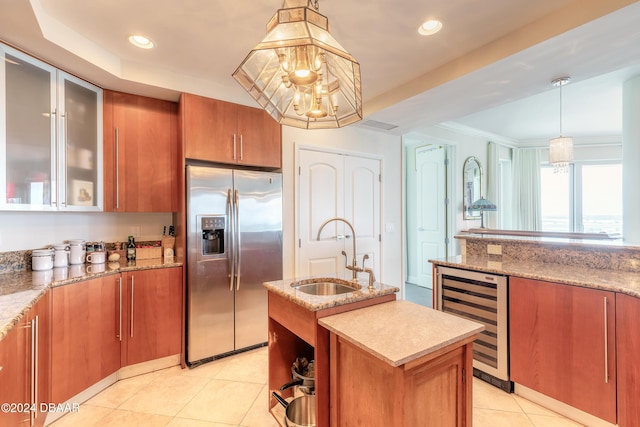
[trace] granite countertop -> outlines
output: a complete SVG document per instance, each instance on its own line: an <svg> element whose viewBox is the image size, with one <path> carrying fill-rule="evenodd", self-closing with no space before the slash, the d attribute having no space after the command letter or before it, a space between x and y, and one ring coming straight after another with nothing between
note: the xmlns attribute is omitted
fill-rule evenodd
<svg viewBox="0 0 640 427"><path fill-rule="evenodd" d="M456 343L480 333L485 327L481 324L403 300L398 300L322 318L317 321L320 325L358 347L394 367L400 366L452 344Z"/></svg>
<svg viewBox="0 0 640 427"><path fill-rule="evenodd" d="M458 255L428 261L432 264L499 274L585 287L621 293L640 298L640 273L608 269L581 267L579 266L516 260L502 261L500 257L480 256L465 256Z"/></svg>
<svg viewBox="0 0 640 427"><path fill-rule="evenodd" d="M323 295L313 295L302 292L292 287L291 284L295 282L308 281L321 277L329 278L331 280L350 280L351 272L348 277L342 274L336 273L324 275L282 280L267 282L263 284L268 290L277 294L311 311L317 311L386 295L393 294L399 292L400 288L377 282L375 282L373 291L368 289L368 279L359 279L357 283L361 288L355 291L342 294L322 296Z"/></svg>
<svg viewBox="0 0 640 427"><path fill-rule="evenodd" d="M86 280L120 273L122 272L160 268L177 267L184 265L181 261L173 260L166 262L162 259L151 259L147 260L138 260L129 265L125 260L119 262L100 264L83 264L43 271L22 271L0 274L0 340L4 339L7 333L12 329L46 292L49 288L61 286Z"/></svg>

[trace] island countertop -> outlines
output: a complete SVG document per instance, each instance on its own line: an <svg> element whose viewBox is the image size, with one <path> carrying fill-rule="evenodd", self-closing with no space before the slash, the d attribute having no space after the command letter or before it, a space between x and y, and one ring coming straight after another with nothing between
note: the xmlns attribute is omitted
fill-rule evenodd
<svg viewBox="0 0 640 427"><path fill-rule="evenodd" d="M398 300L322 318L317 321L320 325L356 346L395 367L402 365L479 333L484 329L484 325L403 300Z"/></svg>
<svg viewBox="0 0 640 427"><path fill-rule="evenodd" d="M398 287L387 285L380 282L374 282L374 290L368 290L368 280L358 280L359 289L352 292L334 295L312 295L298 290L291 284L314 280L320 277L329 279L349 280L344 275L337 273L315 276L266 282L262 284L267 290L275 293L294 303L299 305L310 311L318 311L338 306L396 293L400 290Z"/></svg>

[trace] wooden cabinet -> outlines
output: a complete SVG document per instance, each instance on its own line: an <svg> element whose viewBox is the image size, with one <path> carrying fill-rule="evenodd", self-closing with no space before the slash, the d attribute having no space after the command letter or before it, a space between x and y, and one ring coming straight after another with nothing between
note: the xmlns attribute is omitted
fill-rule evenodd
<svg viewBox="0 0 640 427"><path fill-rule="evenodd" d="M637 360L640 353L640 335L637 328L640 323L640 299L622 294L616 294L616 324L618 399L618 426L624 427L640 426L640 406L637 401L640 394L640 365Z"/></svg>
<svg viewBox="0 0 640 427"><path fill-rule="evenodd" d="M178 208L178 126L177 103L117 92L104 91L104 175L105 189L104 210L116 212L175 212Z"/></svg>
<svg viewBox="0 0 640 427"><path fill-rule="evenodd" d="M93 279L58 287L52 288L52 341L51 402L62 403L104 378L120 369L120 311L121 291L119 275Z"/></svg>
<svg viewBox="0 0 640 427"><path fill-rule="evenodd" d="M457 427L472 426L472 345L469 341L450 345L440 350L411 362L395 367L332 332L331 337L331 427L365 425L371 427L404 427L425 425Z"/></svg>
<svg viewBox="0 0 640 427"><path fill-rule="evenodd" d="M0 371L0 396L1 403L16 404L23 404L29 402L29 393L27 377L28 368L27 357L27 332L25 326L27 324L25 319L12 328L0 343L0 365L2 368ZM0 412L0 425L13 426L17 426L25 420L29 420L29 413L14 411L6 411L4 410Z"/></svg>
<svg viewBox="0 0 640 427"><path fill-rule="evenodd" d="M181 353L182 347L182 267L132 271L53 288L52 300L52 367L52 402L57 403L63 402L117 371L121 367Z"/></svg>
<svg viewBox="0 0 640 427"><path fill-rule="evenodd" d="M616 350L615 346L616 332L616 301L614 293L592 289L512 277L510 281L510 357L511 379L516 383L529 388L614 424L616 423Z"/></svg>
<svg viewBox="0 0 640 427"><path fill-rule="evenodd" d="M182 135L186 158L223 163L274 168L281 168L281 126L263 110L190 94L183 94L181 98L181 105Z"/></svg>
<svg viewBox="0 0 640 427"><path fill-rule="evenodd" d="M0 411L0 425L13 426L23 425L43 426L47 413L43 412L41 404L48 404L50 400L50 360L49 353L50 349L49 330L49 292L46 292L22 320L9 331L0 344L0 402L9 404L9 411Z"/></svg>
<svg viewBox="0 0 640 427"><path fill-rule="evenodd" d="M316 423L318 427L328 427L330 422L330 387L329 346L330 334L328 330L318 325L318 319L324 317L373 305L396 300L395 294L383 295L369 299L315 311L308 310L297 304L271 291L268 293L269 367L269 390L277 390L284 384L291 381L292 377L291 368L297 357L305 357L309 360L314 360L314 365L316 405ZM270 395L269 407L274 416L280 412L282 406ZM285 397L289 397L293 389L289 389L282 393ZM283 418L278 420L283 423Z"/></svg>
<svg viewBox="0 0 640 427"><path fill-rule="evenodd" d="M126 289L126 300L123 319L123 332L125 336L122 347L122 366L130 365L172 355L180 354L182 347L182 302L183 298L182 275L182 267L134 271L123 273L123 285Z"/></svg>

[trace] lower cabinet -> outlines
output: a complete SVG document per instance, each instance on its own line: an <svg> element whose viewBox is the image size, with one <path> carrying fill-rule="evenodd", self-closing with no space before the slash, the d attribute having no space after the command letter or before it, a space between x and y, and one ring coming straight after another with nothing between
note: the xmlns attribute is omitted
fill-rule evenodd
<svg viewBox="0 0 640 427"><path fill-rule="evenodd" d="M623 427L640 426L640 406L637 401L640 394L640 365L637 358L640 353L640 335L637 328L640 323L640 299L622 294L616 294L617 357L618 391L618 426Z"/></svg>
<svg viewBox="0 0 640 427"><path fill-rule="evenodd" d="M391 427L418 426L459 427L472 426L472 342L454 348L446 347L430 355L397 367L392 366L359 347L331 332L331 427L350 426Z"/></svg>
<svg viewBox="0 0 640 427"><path fill-rule="evenodd" d="M52 300L52 359L51 398L54 403L64 402L125 366L181 353L182 323L182 267L176 267L126 272L53 288Z"/></svg>
<svg viewBox="0 0 640 427"><path fill-rule="evenodd" d="M52 288L52 352L51 397L54 404L62 403L118 370L120 366L120 289L116 276L106 276L102 278L93 279Z"/></svg>
<svg viewBox="0 0 640 427"><path fill-rule="evenodd" d="M182 267L161 269L143 270L122 273L123 285L126 289L126 308L123 315L125 327L122 348L122 366L130 365L181 353L182 345Z"/></svg>
<svg viewBox="0 0 640 427"><path fill-rule="evenodd" d="M616 386L617 382L616 363L616 302L615 293L592 289L512 277L509 282L510 318L510 365L511 379L517 383L616 425Z"/></svg>
<svg viewBox="0 0 640 427"><path fill-rule="evenodd" d="M50 403L49 388L50 359L49 354L49 292L46 292L24 318L10 330L0 344L0 401L3 405L8 404L0 413L0 426L43 426L46 414L46 404Z"/></svg>

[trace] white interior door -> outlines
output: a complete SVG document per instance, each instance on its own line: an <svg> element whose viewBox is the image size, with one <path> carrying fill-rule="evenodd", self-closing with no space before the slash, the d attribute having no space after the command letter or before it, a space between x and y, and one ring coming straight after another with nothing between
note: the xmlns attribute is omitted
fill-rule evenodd
<svg viewBox="0 0 640 427"><path fill-rule="evenodd" d="M417 255L417 273L418 285L430 288L432 287L432 267L428 260L446 256L446 239L447 235L446 222L446 182L445 147L434 145L429 145L416 149L416 165L417 183L416 187L417 213L417 245L416 249Z"/></svg>
<svg viewBox="0 0 640 427"><path fill-rule="evenodd" d="M339 155L329 153L307 150L299 150L299 156L298 219L299 217L297 277L326 274L338 271L339 267L343 261L340 253L344 246L343 241L337 236L345 236L343 223L333 222L327 225L323 231L321 240L316 240L317 233L322 223L329 218L341 216L344 211L344 159Z"/></svg>
<svg viewBox="0 0 640 427"><path fill-rule="evenodd" d="M358 265L362 266L363 255L367 254L369 258L365 263L366 267L373 268L376 278L380 277L380 222L380 160L353 156L345 156L345 208L344 215L352 224L355 230L357 238L357 255ZM348 247L346 251L350 260L354 249Z"/></svg>
<svg viewBox="0 0 640 427"><path fill-rule="evenodd" d="M339 221L333 221L325 226L318 241L317 236L321 224L329 218L338 217L344 218L352 224L356 232L358 265L362 266L362 258L366 253L369 257L365 265L374 269L377 279L380 275L380 160L344 154L299 149L298 207L298 242L296 276L319 275L345 271L345 257L340 253L345 250L350 264L353 258L353 236L348 226Z"/></svg>

